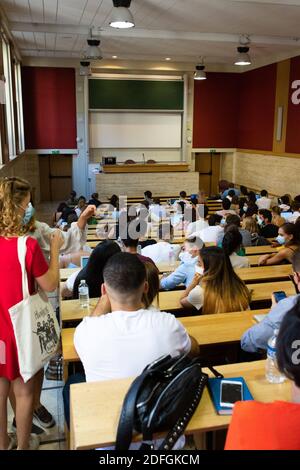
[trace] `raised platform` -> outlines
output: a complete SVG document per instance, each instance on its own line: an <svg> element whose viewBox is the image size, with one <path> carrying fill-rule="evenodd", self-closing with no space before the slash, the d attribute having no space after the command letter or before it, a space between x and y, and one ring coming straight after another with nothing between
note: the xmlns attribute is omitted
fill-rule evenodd
<svg viewBox="0 0 300 470"><path fill-rule="evenodd" d="M185 172L189 171L189 165L185 163L177 164L158 164L160 163L154 164L142 164L136 163L138 164L128 164L106 165L103 166L103 172L108 174L125 173L155 173L176 172Z"/></svg>

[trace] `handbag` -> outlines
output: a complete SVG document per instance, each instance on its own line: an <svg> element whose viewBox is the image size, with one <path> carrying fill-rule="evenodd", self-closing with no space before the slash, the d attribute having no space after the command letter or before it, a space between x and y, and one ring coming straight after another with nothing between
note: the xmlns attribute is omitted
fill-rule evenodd
<svg viewBox="0 0 300 470"><path fill-rule="evenodd" d="M125 397L118 426L116 442L116 450L121 451L128 450L132 440L133 431L142 434L143 442L141 449L153 449L153 435L158 432L167 432L166 436L157 450L170 451L184 431L199 403L208 380L208 375L202 372L199 358L191 359L185 354L175 357L165 356L152 363L145 368L141 375L136 378L130 387ZM215 375L219 374L212 369Z"/></svg>
<svg viewBox="0 0 300 470"><path fill-rule="evenodd" d="M9 311L15 335L18 354L20 373L25 383L31 379L51 358L56 352L59 345L60 335L60 328L54 311L45 293L40 291L33 295L29 294L27 274L25 265L26 251L26 243L27 237L18 237L18 256L21 267L22 275L22 280L23 300L9 309Z"/></svg>

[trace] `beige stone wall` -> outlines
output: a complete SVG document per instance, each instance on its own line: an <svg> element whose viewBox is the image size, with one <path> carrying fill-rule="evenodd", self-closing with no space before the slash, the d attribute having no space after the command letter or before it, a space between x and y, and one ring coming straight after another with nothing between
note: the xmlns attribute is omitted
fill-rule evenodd
<svg viewBox="0 0 300 470"><path fill-rule="evenodd" d="M295 158L277 155L254 154L239 152L232 154L224 154L222 161L222 168L221 173L223 178L233 182L238 185L242 184L250 188L259 190L264 189L268 190L270 194L278 196L288 193L294 196L300 194L300 158Z"/></svg>
<svg viewBox="0 0 300 470"><path fill-rule="evenodd" d="M11 161L7 164L0 168L0 177L4 177L17 176L25 179L29 181L32 186L34 195L34 201L37 205L40 201L40 187L39 170L39 166L38 155L30 155L22 154Z"/></svg>
<svg viewBox="0 0 300 470"><path fill-rule="evenodd" d="M154 196L176 196L181 190L185 190L189 194L198 192L199 186L199 177L198 173L192 172L169 172L167 173L144 173L106 174L103 173L96 175L96 187L100 199L105 200L114 193L118 195L125 195L133 197L142 197L145 190L151 190Z"/></svg>

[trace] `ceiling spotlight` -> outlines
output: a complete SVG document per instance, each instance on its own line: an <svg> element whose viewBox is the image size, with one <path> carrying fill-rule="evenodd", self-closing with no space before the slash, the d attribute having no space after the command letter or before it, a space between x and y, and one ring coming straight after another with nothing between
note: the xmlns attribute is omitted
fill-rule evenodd
<svg viewBox="0 0 300 470"><path fill-rule="evenodd" d="M202 64L196 66L196 70L194 74L194 79L197 80L206 80L207 78L205 70L205 66Z"/></svg>
<svg viewBox="0 0 300 470"><path fill-rule="evenodd" d="M89 61L81 61L80 64L80 76L91 76L91 72L90 63Z"/></svg>
<svg viewBox="0 0 300 470"><path fill-rule="evenodd" d="M237 49L238 52L236 60L234 64L235 65L240 66L244 66L251 65L251 61L250 57L248 53L249 51L249 47L247 46L239 46Z"/></svg>
<svg viewBox="0 0 300 470"><path fill-rule="evenodd" d="M112 56L113 59L117 59L119 57L115 55Z"/></svg>
<svg viewBox="0 0 300 470"><path fill-rule="evenodd" d="M166 57L165 59L166 61L170 61L172 59L170 57Z"/></svg>
<svg viewBox="0 0 300 470"><path fill-rule="evenodd" d="M113 4L114 6L110 22L110 26L114 28L122 29L126 29L131 28L135 26L133 15L129 9L132 0L113 0Z"/></svg>

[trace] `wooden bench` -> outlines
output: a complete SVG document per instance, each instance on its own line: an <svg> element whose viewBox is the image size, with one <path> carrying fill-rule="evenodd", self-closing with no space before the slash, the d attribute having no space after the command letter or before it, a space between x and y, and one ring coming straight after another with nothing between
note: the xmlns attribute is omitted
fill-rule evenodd
<svg viewBox="0 0 300 470"><path fill-rule="evenodd" d="M71 385L70 397L71 424L70 429L70 446L72 450L85 450L114 445L116 437L117 428L124 398L134 378ZM291 382L287 381L282 384L269 384L265 377L265 361L258 361L254 362L234 364L216 367L226 378L243 376L255 400L262 402L271 402L275 400L290 401L291 393ZM208 391L206 387L199 405L184 434L198 434L227 428L232 416L220 416L216 412ZM140 440L140 436L135 436L135 440ZM208 370L204 369L211 377L212 375Z"/></svg>

